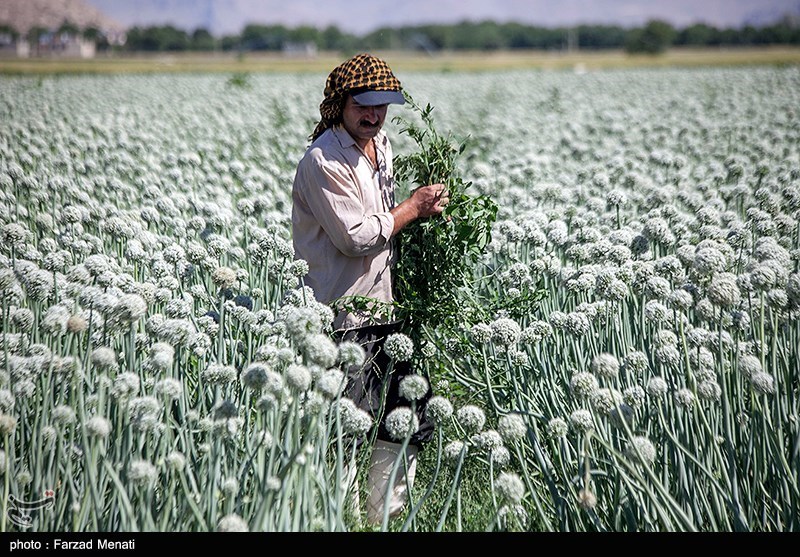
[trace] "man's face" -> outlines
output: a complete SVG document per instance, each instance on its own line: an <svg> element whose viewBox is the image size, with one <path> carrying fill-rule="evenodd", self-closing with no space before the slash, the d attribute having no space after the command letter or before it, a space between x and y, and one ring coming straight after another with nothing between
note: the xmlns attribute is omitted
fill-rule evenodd
<svg viewBox="0 0 800 557"><path fill-rule="evenodd" d="M386 117L388 105L368 106L361 105L354 101L353 97L348 95L344 108L342 118L344 127L359 145L363 148L371 139L375 137L382 127Z"/></svg>

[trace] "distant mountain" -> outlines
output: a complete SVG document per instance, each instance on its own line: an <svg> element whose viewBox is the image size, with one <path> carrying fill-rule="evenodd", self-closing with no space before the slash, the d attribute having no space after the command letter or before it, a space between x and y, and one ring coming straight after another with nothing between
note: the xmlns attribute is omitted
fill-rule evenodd
<svg viewBox="0 0 800 557"><path fill-rule="evenodd" d="M84 0L1 0L0 5L0 24L11 25L19 34L24 35L33 27L42 27L48 29L55 30L67 21L82 29L92 26L96 27L108 33L121 33L125 31L125 26L110 18Z"/></svg>

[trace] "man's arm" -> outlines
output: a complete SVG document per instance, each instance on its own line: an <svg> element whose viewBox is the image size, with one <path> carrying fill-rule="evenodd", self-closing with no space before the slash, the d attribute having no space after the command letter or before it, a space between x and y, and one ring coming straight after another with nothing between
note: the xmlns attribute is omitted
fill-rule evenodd
<svg viewBox="0 0 800 557"><path fill-rule="evenodd" d="M449 199L448 194L443 184L434 184L418 188L413 191L410 197L395 207L390 212L394 218L394 226L392 232L392 237L406 226L419 218L423 218L439 214L441 214Z"/></svg>
<svg viewBox="0 0 800 557"><path fill-rule="evenodd" d="M343 165L318 159L304 160L300 164L295 182L303 201L339 251L350 257L360 257L382 250L390 239L394 228L394 217L389 211L366 215L356 184Z"/></svg>

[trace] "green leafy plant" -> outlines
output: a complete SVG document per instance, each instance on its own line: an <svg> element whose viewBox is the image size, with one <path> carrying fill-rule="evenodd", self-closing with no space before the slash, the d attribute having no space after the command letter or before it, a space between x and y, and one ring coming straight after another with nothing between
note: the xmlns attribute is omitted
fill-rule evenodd
<svg viewBox="0 0 800 557"><path fill-rule="evenodd" d="M491 239L492 225L496 219L497 205L486 195L471 196L467 191L472 183L463 181L458 170L457 160L464 150L465 142L456 143L451 136L438 133L434 126L432 115L433 107L429 104L423 109L406 93L407 104L422 117L422 127L397 116L393 121L401 126L401 132L409 135L419 148L413 154L395 157L394 166L398 181L421 185L440 183L445 185L451 200L442 213L442 217L418 220L406 227L398 237L397 246L399 255L394 277L395 298L397 302L398 317L403 320L406 333L414 339L420 339L421 326L430 325L454 327L465 314L467 306L477 310L478 305L472 292L473 271L475 263Z"/></svg>
<svg viewBox="0 0 800 557"><path fill-rule="evenodd" d="M226 82L227 86L235 88L248 89L252 88L251 77L250 73L244 72L237 72L232 75L229 78Z"/></svg>

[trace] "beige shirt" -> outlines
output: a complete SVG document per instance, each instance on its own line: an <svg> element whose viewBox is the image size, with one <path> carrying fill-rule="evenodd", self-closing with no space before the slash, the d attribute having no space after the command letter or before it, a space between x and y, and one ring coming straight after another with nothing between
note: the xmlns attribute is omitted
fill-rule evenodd
<svg viewBox="0 0 800 557"><path fill-rule="evenodd" d="M343 127L337 126L325 131L308 149L298 165L293 186L293 203L292 220L295 257L306 261L310 268L304 283L313 288L317 301L332 304L342 297L357 295L392 303L392 279L391 275L393 215L389 212L394 206L394 187L391 144L383 130L374 138L378 162L377 171L367 156ZM366 324L369 316L363 313L339 311L334 322L334 328L349 328ZM387 321L385 317L372 322Z"/></svg>

